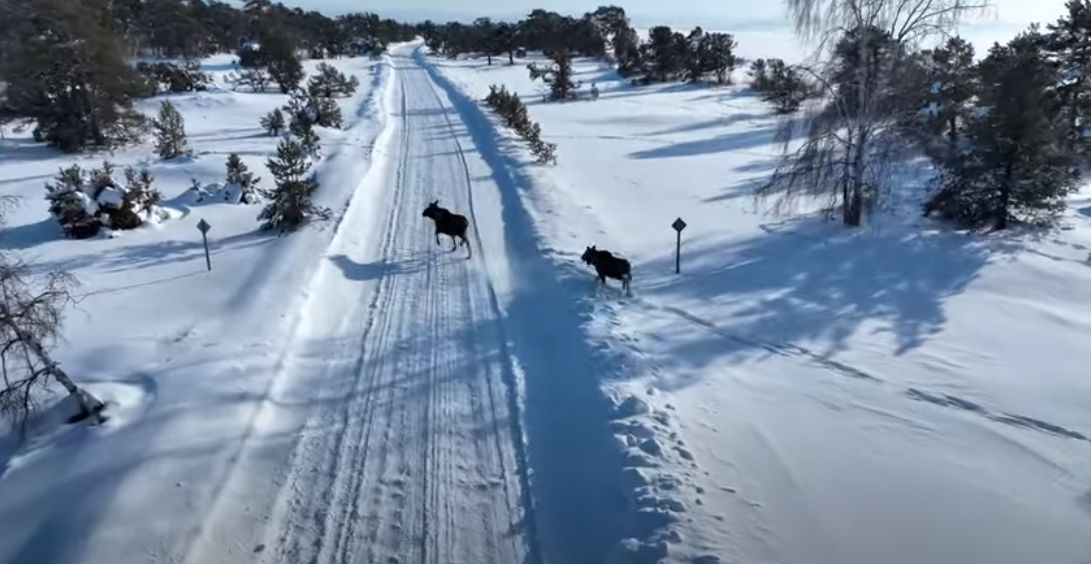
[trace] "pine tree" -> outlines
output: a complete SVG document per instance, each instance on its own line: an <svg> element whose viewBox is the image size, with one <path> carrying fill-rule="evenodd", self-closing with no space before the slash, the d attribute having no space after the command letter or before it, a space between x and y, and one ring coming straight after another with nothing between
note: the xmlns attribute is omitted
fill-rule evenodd
<svg viewBox="0 0 1091 564"><path fill-rule="evenodd" d="M340 129L343 124L343 117L341 108L335 99L326 97L319 97L310 99L310 106L315 117L314 124L319 126Z"/></svg>
<svg viewBox="0 0 1091 564"><path fill-rule="evenodd" d="M333 66L323 62L317 66L317 74L313 75L308 82L307 89L309 95L314 98L331 98L343 96L350 96L354 94L359 85L359 81L356 76L349 77L342 73Z"/></svg>
<svg viewBox="0 0 1091 564"><path fill-rule="evenodd" d="M531 62L527 67L532 80L540 79L548 85L550 89L549 99L553 101L561 101L569 99L573 95L573 91L579 88L580 84L573 81L574 75L571 54L564 49L548 52L552 64L546 68Z"/></svg>
<svg viewBox="0 0 1091 564"><path fill-rule="evenodd" d="M251 204L259 202L259 192L258 185L260 178L255 176L242 161L237 153L230 153L225 164L226 170L226 184L236 189L225 191L225 198L232 197L233 190L238 193L239 201L246 204Z"/></svg>
<svg viewBox="0 0 1091 564"><path fill-rule="evenodd" d="M707 46L707 56L706 67L708 72L712 72L716 77L717 83L722 84L730 83L730 76L738 64L738 59L734 51L738 44L731 33L717 33L706 34L705 39Z"/></svg>
<svg viewBox="0 0 1091 564"><path fill-rule="evenodd" d="M126 202L138 213L142 214L149 218L163 199L163 195L154 185L154 178L146 167L141 167L139 170L133 167L127 167L125 171L126 183Z"/></svg>
<svg viewBox="0 0 1091 564"><path fill-rule="evenodd" d="M93 237L98 234L102 224L99 214L99 207L94 197L94 191L79 164L75 164L60 170L52 182L45 183L46 199L49 203L49 212L58 222L67 237L82 239Z"/></svg>
<svg viewBox="0 0 1091 564"><path fill-rule="evenodd" d="M752 61L748 70L748 73L751 79L750 88L755 92L760 93L767 90L770 82L769 73L769 62L765 59L759 58Z"/></svg>
<svg viewBox="0 0 1091 564"><path fill-rule="evenodd" d="M264 67L277 84L282 94L287 94L298 88L302 82L305 75L301 62L295 52L296 47L288 34L281 32L267 32L260 37L261 49L265 62Z"/></svg>
<svg viewBox="0 0 1091 564"><path fill-rule="evenodd" d="M1066 196L1077 190L1079 178L1076 162L1065 141L1066 128L1056 86L1056 74L1040 48L1040 36L1032 30L1017 37L1006 45L995 44L979 66L982 85L979 103L988 110L972 120L967 129L970 149L952 158L936 181L938 188L935 194L925 205L925 214L935 213L969 227L991 226L997 230L1007 228L1011 220L1048 222L1064 209Z"/></svg>
<svg viewBox="0 0 1091 564"><path fill-rule="evenodd" d="M296 134L304 154L307 158L316 159L321 156L321 141L319 137L310 122L305 121L301 121Z"/></svg>
<svg viewBox="0 0 1091 564"><path fill-rule="evenodd" d="M308 174L311 164L301 143L289 136L285 136L278 147L276 157L267 161L267 166L276 180L276 187L270 191L264 191L264 196L270 200L257 219L263 221L261 228L265 230L277 229L282 234L296 230L310 220L330 218L330 210L315 206L310 199L319 186L315 176Z"/></svg>
<svg viewBox="0 0 1091 564"><path fill-rule="evenodd" d="M276 108L271 112L261 118L260 123L261 127L271 136L282 136L287 126L284 114L280 108Z"/></svg>
<svg viewBox="0 0 1091 564"><path fill-rule="evenodd" d="M764 101L773 103L777 114L790 114L796 112L801 107L802 103L813 95L813 91L797 70L787 65L782 59L771 59L768 64L768 81L766 88L761 97Z"/></svg>
<svg viewBox="0 0 1091 564"><path fill-rule="evenodd" d="M618 73L624 77L629 77L639 72L642 67L644 62L641 55L639 36L635 30L627 26L613 38L613 47L614 55L618 62Z"/></svg>
<svg viewBox="0 0 1091 564"><path fill-rule="evenodd" d="M695 27L685 39L685 52L683 64L684 70L684 79L689 82L700 82L709 70L710 56L710 45L706 35L701 27Z"/></svg>
<svg viewBox="0 0 1091 564"><path fill-rule="evenodd" d="M189 154L187 143L183 116L170 101L164 100L161 105L158 117L154 122L156 133L156 150L159 157L165 160Z"/></svg>
<svg viewBox="0 0 1091 564"><path fill-rule="evenodd" d="M686 55L686 37L678 32L674 32L669 26L655 26L649 30L649 38L647 43L641 46L644 52L642 59L646 62L648 67L647 78L653 82L665 82L674 79L684 72Z"/></svg>
<svg viewBox="0 0 1091 564"><path fill-rule="evenodd" d="M930 132L942 134L946 139L947 153L956 150L961 132L961 127L967 120L971 102L977 93L977 79L973 45L960 37L952 37L941 47L925 53L928 67L927 99L931 113L930 119L933 125L929 128Z"/></svg>
<svg viewBox="0 0 1091 564"><path fill-rule="evenodd" d="M1047 26L1048 33L1043 35L1043 47L1054 60L1060 75L1059 100L1071 125L1068 132L1068 140L1078 150L1091 153L1087 133L1091 125L1091 63L1091 0L1068 0L1066 4L1067 14Z"/></svg>
<svg viewBox="0 0 1091 564"><path fill-rule="evenodd" d="M0 5L0 83L6 83L5 94L7 101L4 113L11 119L26 119L36 123L35 138L63 151L74 152L89 146L109 147L134 141L144 133L144 117L132 109L132 97L141 91L143 80L125 61L119 38L102 3L73 0L4 0Z"/></svg>

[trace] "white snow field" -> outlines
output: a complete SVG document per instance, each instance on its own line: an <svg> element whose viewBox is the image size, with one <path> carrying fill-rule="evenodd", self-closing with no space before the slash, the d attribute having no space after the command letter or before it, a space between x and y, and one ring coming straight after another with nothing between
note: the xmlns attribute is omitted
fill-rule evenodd
<svg viewBox="0 0 1091 564"><path fill-rule="evenodd" d="M186 118L194 159L161 164L147 145L111 156L119 166L147 159L177 218L108 239L64 240L46 212L42 183L73 160L94 167L102 158L61 156L9 131L0 152L0 191L24 196L0 242L50 267L69 268L84 283L57 355L67 371L112 405L103 427L37 425L26 445L0 436L0 562L18 564L120 563L401 563L588 564L666 562L773 564L1091 564L1091 349L1090 197L1073 201L1066 230L1044 237L966 235L912 217L852 234L827 221L769 217L753 207L748 191L775 163L770 111L743 87L662 86L634 88L594 63L578 63L579 80L598 83L600 100L542 104L521 60L514 66L433 58L417 43L397 46L383 60L343 59L331 63L361 78L360 92L345 101L346 129L325 132L319 203L333 208L335 218L281 238L256 231L259 206L187 201L189 178L222 182L224 156L235 150L269 183L263 163L278 141L261 133L257 120L286 97L221 91L171 96ZM519 92L560 158L556 167L538 167L479 101L494 82ZM634 261L633 296L600 288L579 255L593 243ZM423 209L434 200L471 218L471 252L437 243ZM674 218L684 218L682 274L674 274ZM212 272L207 272L196 222L211 222ZM768 57L739 34L742 55ZM216 58L208 68L221 75L229 58Z"/></svg>

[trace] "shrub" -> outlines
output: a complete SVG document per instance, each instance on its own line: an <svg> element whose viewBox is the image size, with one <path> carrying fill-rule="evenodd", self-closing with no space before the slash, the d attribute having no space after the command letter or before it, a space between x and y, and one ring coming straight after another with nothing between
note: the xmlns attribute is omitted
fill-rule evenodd
<svg viewBox="0 0 1091 564"><path fill-rule="evenodd" d="M503 86L490 85L490 91L484 101L491 108L503 119L506 126L514 131L528 143L530 150L540 164L556 164L556 144L543 141L541 137L540 125L530 120L526 107L517 94L510 92Z"/></svg>
<svg viewBox="0 0 1091 564"><path fill-rule="evenodd" d="M263 68L245 68L237 74L233 73L227 78L227 81L235 91L242 87L248 87L254 92L266 92L273 81L272 76Z"/></svg>
<svg viewBox="0 0 1091 564"><path fill-rule="evenodd" d="M257 203L260 199L258 184L261 178L255 176L242 161L238 154L231 153L225 164L227 174L224 198L228 201L236 201L247 204Z"/></svg>
<svg viewBox="0 0 1091 564"><path fill-rule="evenodd" d="M758 59L752 62L750 67L751 83L751 89L760 95L762 100L773 104L777 113L782 114L788 114L796 112L805 101L815 95L814 89L806 82L801 74L782 60L774 59Z"/></svg>
<svg viewBox="0 0 1091 564"><path fill-rule="evenodd" d="M212 82L208 75L200 71L200 63L196 61L187 61L181 66L164 62L157 62L153 63L141 62L136 65L136 70L144 79L148 85L147 94L152 95L167 93L177 93L199 91L205 91Z"/></svg>
<svg viewBox="0 0 1091 564"><path fill-rule="evenodd" d="M113 176L114 166L105 161L101 168L85 171L75 164L65 169L61 169L52 183L46 183L46 199L50 202L49 211L62 227L66 237L82 239L96 236L103 227L115 230L135 229L156 215L158 206L162 200L162 194L153 187L154 179L146 169L137 170L129 166L125 171L125 183L118 182Z"/></svg>

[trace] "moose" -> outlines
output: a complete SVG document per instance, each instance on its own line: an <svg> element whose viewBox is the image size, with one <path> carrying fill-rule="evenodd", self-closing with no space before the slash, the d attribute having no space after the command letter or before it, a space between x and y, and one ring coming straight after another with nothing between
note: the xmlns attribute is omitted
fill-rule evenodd
<svg viewBox="0 0 1091 564"><path fill-rule="evenodd" d="M607 276L621 281L623 289L626 295L631 295L629 287L632 276L630 262L623 258L614 256L611 252L604 250L599 250L594 246L588 246L580 257L585 263L594 266L600 284L605 285Z"/></svg>
<svg viewBox="0 0 1091 564"><path fill-rule="evenodd" d="M440 243L439 234L450 236L453 245L451 253L461 246L466 246L468 253L472 257L472 248L468 243L466 233L469 223L468 219L462 215L454 213L445 208L439 206L437 200L430 203L422 213L422 217L427 217L433 220L435 225L435 238L437 247ZM456 242L456 237L460 240Z"/></svg>

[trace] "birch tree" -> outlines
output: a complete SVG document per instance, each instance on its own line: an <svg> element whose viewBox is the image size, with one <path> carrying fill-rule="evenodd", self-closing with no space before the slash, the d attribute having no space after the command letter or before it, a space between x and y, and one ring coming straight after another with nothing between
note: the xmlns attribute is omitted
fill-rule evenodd
<svg viewBox="0 0 1091 564"><path fill-rule="evenodd" d="M41 277L35 276L30 266L11 251L0 251L0 414L17 425L21 433L25 432L28 419L38 406L39 393L57 383L75 399L80 411L72 417L71 422L91 417L97 423L104 421L104 404L73 381L54 359L49 346L60 337L64 307L73 301L69 290L77 283L72 276L63 272L51 272ZM4 196L0 203L5 208L15 203L14 198Z"/></svg>
<svg viewBox="0 0 1091 564"><path fill-rule="evenodd" d="M798 38L817 44L809 61L795 67L817 87L820 96L803 107L803 111L783 117L777 134L784 156L771 178L756 193L759 200L774 198L779 209L807 197L821 200L831 215L839 209L844 225L862 226L867 211L875 207L888 186L903 143L893 130L907 112L917 111L903 85L916 78L917 68L910 54L927 42L948 35L962 18L988 9L988 0L786 0Z"/></svg>

